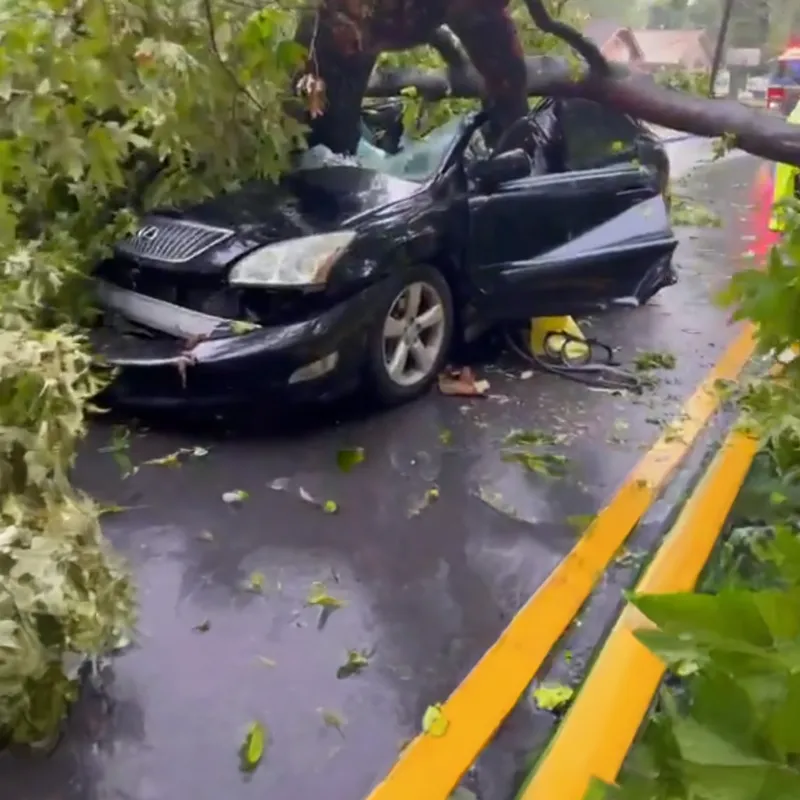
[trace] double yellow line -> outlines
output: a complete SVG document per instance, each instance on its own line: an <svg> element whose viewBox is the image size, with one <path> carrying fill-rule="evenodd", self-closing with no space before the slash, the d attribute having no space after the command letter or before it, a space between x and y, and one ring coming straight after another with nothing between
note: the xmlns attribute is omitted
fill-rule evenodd
<svg viewBox="0 0 800 800"><path fill-rule="evenodd" d="M648 710L665 671L665 665L635 637L635 632L653 626L632 604L627 604L602 649L580 692L541 763L516 800L584 800L592 778L598 778L607 783L614 783ZM691 591L709 559L758 450L759 440L735 428L726 439L689 499L636 589L639 594L658 594ZM779 374L782 366L795 358L798 351L792 349L779 355L772 376Z"/></svg>
<svg viewBox="0 0 800 800"><path fill-rule="evenodd" d="M589 597L597 581L693 445L700 433L719 407L717 382L737 379L756 347L753 328L746 325L685 404L679 417L634 468L610 503L599 513L576 545L514 618L503 633L441 707L448 724L445 736L420 735L409 744L385 779L372 792L366 800L446 800L520 698L546 658ZM568 795L556 783L567 769L567 757L576 760L580 747L569 752L566 745L559 745L559 761L552 761L554 749L547 754L551 765L540 780L538 775L527 788L524 800L568 800L579 795ZM672 567L669 559L683 558L684 537L659 560L670 568L661 576L674 574L683 567ZM605 739L607 721L593 713L595 729ZM656 666L652 664L640 691L645 695ZM595 768L588 755L581 769ZM591 727L582 729L585 741L593 734ZM630 612L626 612L629 624L633 622ZM580 791L576 775L575 791ZM577 723L569 725L574 732ZM744 461L736 462L741 469Z"/></svg>
<svg viewBox="0 0 800 800"><path fill-rule="evenodd" d="M635 631L653 626L634 606L628 604L624 609L544 759L518 800L583 800L594 776L613 784L647 711L665 671L665 665L635 637ZM758 440L735 430L727 438L637 587L637 592L650 594L687 591L692 589L709 558L758 448Z"/></svg>

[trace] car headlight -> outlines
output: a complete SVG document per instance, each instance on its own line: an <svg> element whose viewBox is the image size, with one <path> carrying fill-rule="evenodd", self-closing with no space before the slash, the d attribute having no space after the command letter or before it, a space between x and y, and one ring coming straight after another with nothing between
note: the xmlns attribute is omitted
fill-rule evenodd
<svg viewBox="0 0 800 800"><path fill-rule="evenodd" d="M281 287L320 286L325 284L332 267L356 235L352 230L302 237L263 247L242 258L232 269L229 279L230 285L245 287Z"/></svg>

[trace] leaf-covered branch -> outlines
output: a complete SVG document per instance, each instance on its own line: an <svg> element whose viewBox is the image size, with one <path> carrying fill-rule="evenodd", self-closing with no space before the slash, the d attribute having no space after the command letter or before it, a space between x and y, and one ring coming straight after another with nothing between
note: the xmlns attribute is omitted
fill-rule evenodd
<svg viewBox="0 0 800 800"><path fill-rule="evenodd" d="M633 73L619 65L611 65L608 76L596 76L586 67L576 67L567 60L545 56L528 56L526 60L528 94L532 96L584 97L604 104L652 123L704 137L730 136L737 147L767 159L800 165L800 126L790 125L782 119L731 100L702 98L657 85L649 76ZM470 98L481 97L482 81L474 70L467 71L451 81L445 71L402 69L381 69L374 74L367 89L367 96L382 97L398 95L405 87L415 87L422 97L432 100L447 97Z"/></svg>

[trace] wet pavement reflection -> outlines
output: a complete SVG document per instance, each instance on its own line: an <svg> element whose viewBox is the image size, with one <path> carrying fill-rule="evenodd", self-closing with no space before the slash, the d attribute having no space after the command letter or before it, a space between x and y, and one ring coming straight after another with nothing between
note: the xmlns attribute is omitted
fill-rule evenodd
<svg viewBox="0 0 800 800"><path fill-rule="evenodd" d="M20 800L214 800L243 798L361 800L392 763L403 741L417 732L426 706L444 700L574 542L577 534L569 518L596 512L722 351L733 334L725 313L708 300L738 263L756 160L736 155L696 172L694 194L711 202L726 224L720 229L684 229L678 257L682 280L647 307L591 320L590 333L621 347L620 359L628 362L638 350L669 351L678 361L656 389L641 398L616 396L548 375L527 375L527 367L508 359L482 371L491 383L490 398L465 400L433 394L412 405L386 413L335 420L322 410L317 420L289 428L289 419L272 421L283 433L228 437L161 431L134 432L130 454L135 464L183 447L203 447L209 454L190 459L179 469L146 465L124 482L111 454L99 452L109 442L109 425L94 427L78 469L79 482L102 501L131 508L107 517L106 531L132 563L141 589L141 627L136 643L114 662L108 685L111 709L91 693L76 711L62 744L51 757L0 756L2 795ZM570 469L565 479L548 481L502 459L501 443L512 429L560 432ZM247 780L238 773L237 749L251 720L261 720L270 730L269 748L260 768ZM305 603L315 582L343 603L320 625L319 610ZM337 677L350 649L369 653L368 665L352 677ZM365 459L346 473L336 464L339 450L360 447ZM697 142L688 141L674 160L679 172L697 160ZM482 800L504 800L508 781L489 780ZM326 723L327 711L344 718L341 731ZM246 491L242 502L226 503L223 494ZM325 514L323 502L335 501L339 513ZM435 485L439 498L425 497Z"/></svg>

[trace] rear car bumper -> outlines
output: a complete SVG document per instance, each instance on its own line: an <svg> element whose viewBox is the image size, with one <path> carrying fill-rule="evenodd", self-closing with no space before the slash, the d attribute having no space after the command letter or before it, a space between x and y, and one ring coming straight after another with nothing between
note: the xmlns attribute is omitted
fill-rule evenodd
<svg viewBox="0 0 800 800"><path fill-rule="evenodd" d="M232 333L235 323L98 281L98 294L104 322L92 334L93 347L101 360L116 370L116 378L97 400L121 407L162 410L190 407L209 408L243 404L318 401L338 397L357 385L363 365L368 334L384 295L391 290L385 283L370 286L315 317L296 323L271 327L259 327L244 333Z"/></svg>

